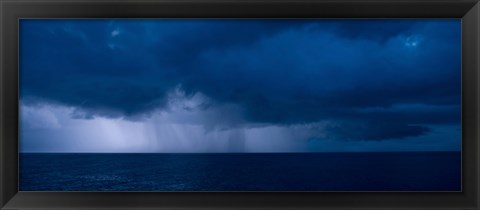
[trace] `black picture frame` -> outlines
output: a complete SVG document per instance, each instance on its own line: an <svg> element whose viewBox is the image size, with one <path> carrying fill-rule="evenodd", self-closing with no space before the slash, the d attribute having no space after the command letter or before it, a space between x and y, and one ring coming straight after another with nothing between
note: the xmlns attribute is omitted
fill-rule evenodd
<svg viewBox="0 0 480 210"><path fill-rule="evenodd" d="M0 209L6 209L172 209L460 209L479 209L479 168L480 147L479 140L479 119L480 21L480 4L478 0L285 0L51 0L0 0L0 44L1 48L0 65ZM19 18L462 18L462 185L462 192L196 192L23 192L18 192L18 26Z"/></svg>

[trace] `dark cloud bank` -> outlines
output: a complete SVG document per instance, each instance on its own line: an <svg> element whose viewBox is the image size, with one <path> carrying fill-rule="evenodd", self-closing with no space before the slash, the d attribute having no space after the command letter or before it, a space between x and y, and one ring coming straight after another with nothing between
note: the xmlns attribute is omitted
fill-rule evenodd
<svg viewBox="0 0 480 210"><path fill-rule="evenodd" d="M460 124L460 22L456 20L212 20L124 20L118 21L96 20L22 20L20 34L21 99L26 103L50 102L75 107L77 111L74 117L87 118L98 116L113 118L142 119L156 110L166 108L168 104L168 93L179 87L189 96L200 92L212 100L204 109L212 108L222 104L234 104L240 107L246 124L288 125L312 123L324 120L336 123L325 128L326 138L337 139L369 140L400 139L411 136L418 136L429 132L429 125L442 124Z"/></svg>

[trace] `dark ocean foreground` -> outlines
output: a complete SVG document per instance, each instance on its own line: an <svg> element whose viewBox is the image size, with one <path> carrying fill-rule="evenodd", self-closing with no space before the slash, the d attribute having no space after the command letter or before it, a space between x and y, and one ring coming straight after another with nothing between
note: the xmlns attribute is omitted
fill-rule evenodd
<svg viewBox="0 0 480 210"><path fill-rule="evenodd" d="M20 158L20 191L27 191L461 191L461 152L396 152L394 153L291 153L183 154L45 154L21 153Z"/></svg>

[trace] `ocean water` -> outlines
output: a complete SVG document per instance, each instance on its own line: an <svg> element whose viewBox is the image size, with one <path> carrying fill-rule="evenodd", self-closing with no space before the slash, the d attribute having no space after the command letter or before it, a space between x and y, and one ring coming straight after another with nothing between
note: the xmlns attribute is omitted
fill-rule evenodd
<svg viewBox="0 0 480 210"><path fill-rule="evenodd" d="M20 191L461 191L461 152L394 152L392 153L290 153L184 154L69 154L21 153L19 163L20 181L19 185Z"/></svg>

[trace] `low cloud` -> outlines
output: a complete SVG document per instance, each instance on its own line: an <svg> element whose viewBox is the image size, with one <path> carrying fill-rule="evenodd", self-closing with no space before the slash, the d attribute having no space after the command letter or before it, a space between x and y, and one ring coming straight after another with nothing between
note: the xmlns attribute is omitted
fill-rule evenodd
<svg viewBox="0 0 480 210"><path fill-rule="evenodd" d="M325 135L324 139L347 140L356 140L375 141L397 139L403 139L409 137L414 137L421 136L432 130L429 127L417 125L408 125L400 123L393 121L387 121L385 122L373 122L341 123L330 125L324 129Z"/></svg>

